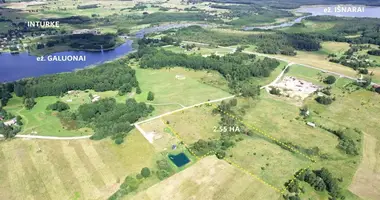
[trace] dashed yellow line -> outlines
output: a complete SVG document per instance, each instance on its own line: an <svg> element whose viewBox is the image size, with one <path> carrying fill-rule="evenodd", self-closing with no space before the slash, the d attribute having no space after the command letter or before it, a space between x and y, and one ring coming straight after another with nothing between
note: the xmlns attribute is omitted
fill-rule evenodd
<svg viewBox="0 0 380 200"><path fill-rule="evenodd" d="M236 120L254 130L264 136L287 148L288 148L297 153L305 157L311 161L312 163L316 162L315 159L314 159L307 155L292 147L282 142L270 135L253 126L246 123L239 119L235 116L228 113L216 106L211 104L214 108L218 109L219 111L232 118Z"/></svg>
<svg viewBox="0 0 380 200"><path fill-rule="evenodd" d="M313 164L310 164L310 165L305 168L304 168L300 170L294 174L292 179L290 180L289 184L290 184L295 181L298 177L298 175L302 174L305 170L310 169L311 169L311 168ZM287 188L285 185L281 191L285 193L285 192L287 189Z"/></svg>
<svg viewBox="0 0 380 200"><path fill-rule="evenodd" d="M210 152L205 155L201 157L197 156L188 146L183 140L177 132L168 124L161 118L160 118L161 120L172 133L176 136L178 140L182 142L184 145L189 151L192 155L198 159L200 159L206 156L206 155L209 156L207 155L211 153Z"/></svg>
<svg viewBox="0 0 380 200"><path fill-rule="evenodd" d="M285 194L285 192L278 188L270 184L262 179L256 175L250 172L244 168L234 162L233 162L230 160L226 158L223 159L225 160L232 165L237 168L246 173L260 182L270 187L276 191L282 194Z"/></svg>
<svg viewBox="0 0 380 200"><path fill-rule="evenodd" d="M254 178L260 182L270 187L276 191L282 194L284 194L284 192L280 191L282 190L278 188L265 181L256 175L250 172L242 167L236 163L226 158L223 159L225 160L232 165L237 168ZM172 133L182 142L192 155L198 159L201 159L210 155L212 155L216 153L213 151L211 151L200 157L195 154L182 139L179 134L175 131L173 127L172 127L168 124L164 122L165 121L161 119L161 120Z"/></svg>
<svg viewBox="0 0 380 200"><path fill-rule="evenodd" d="M290 146L282 142L270 135L251 125L246 124L246 123L239 119L235 116L222 110L218 107L210 103L206 105L210 105L217 109L221 112L230 117L245 125L259 133L264 136L268 138L285 147L290 149L295 152L305 157L309 160L314 163L316 162L315 159L314 159L309 156ZM251 172L250 172L236 163L226 158L224 158L224 160L252 177L265 185L269 186L270 187L276 191L284 195L287 189L286 187L285 187L281 189L278 188L265 181L256 175ZM178 140L180 140L193 156L197 158L198 160L208 156L216 153L217 152L211 151L204 155L200 157L195 154L183 140L179 134L168 124L161 118L160 117L161 120L172 133L176 136ZM311 168L312 164L311 164L305 168L301 169L298 173L296 173L290 181L289 184L295 181L296 180L298 175L302 173L306 170L310 168Z"/></svg>

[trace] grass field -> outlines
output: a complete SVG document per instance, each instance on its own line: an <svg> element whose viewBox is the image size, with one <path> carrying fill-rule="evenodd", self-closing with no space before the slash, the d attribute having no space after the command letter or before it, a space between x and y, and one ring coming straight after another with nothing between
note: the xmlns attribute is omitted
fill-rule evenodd
<svg viewBox="0 0 380 200"><path fill-rule="evenodd" d="M301 168L305 168L312 164L311 161L299 154L289 152L273 142L273 141L264 137L259 136L257 137L242 137L245 139L237 143L235 147L227 151L227 157L234 162L250 172L256 175L268 183L281 190L284 186L285 182L292 178L293 174Z"/></svg>
<svg viewBox="0 0 380 200"><path fill-rule="evenodd" d="M180 112L167 116L163 117L164 121L169 121L172 128L178 133L185 143L190 144L194 143L200 139L206 140L211 139L216 139L220 137L220 133L214 132L214 128L219 125L219 116L215 116L211 115L213 107L200 106L202 107L197 107Z"/></svg>
<svg viewBox="0 0 380 200"><path fill-rule="evenodd" d="M194 54L200 54L206 56L208 56L212 54L219 55L224 55L233 52L229 49L216 47L212 47L203 45L197 45L196 47L191 50L188 51L184 48L173 46L166 46L164 49L172 51L177 53Z"/></svg>
<svg viewBox="0 0 380 200"><path fill-rule="evenodd" d="M21 98L17 97L13 97L9 102L5 109L15 115L20 115L23 119L22 121L24 125L20 134L30 134L35 131L37 135L51 136L74 136L87 135L92 134L92 129L84 128L76 130L69 130L69 128L62 125L60 119L56 115L58 113L46 110L47 106L54 103L60 99L56 97L48 96L46 97L40 97L34 100L38 103L30 110L25 109Z"/></svg>
<svg viewBox="0 0 380 200"><path fill-rule="evenodd" d="M167 200L174 199L178 200L193 199L225 200L236 199L251 199L274 200L278 200L282 198L276 191L230 165L226 162L210 156L203 159L192 166L184 170L138 194L131 199L136 200L149 200L158 199Z"/></svg>
<svg viewBox="0 0 380 200"><path fill-rule="evenodd" d="M343 43L335 42L323 42L322 45L322 49L318 51L314 52L297 51L297 55L295 56L273 55L276 57L288 60L296 63L309 65L323 69L343 74L349 76L354 77L358 77L357 72L351 68L344 66L340 64L329 62L327 57L329 53L343 53L344 50L347 50L347 44ZM368 68L369 71L373 71L374 73L372 80L377 83L380 83L380 68ZM375 55L375 60L379 58L376 57Z"/></svg>
<svg viewBox="0 0 380 200"><path fill-rule="evenodd" d="M333 28L335 25L335 23L331 22L317 22L306 20L304 20L303 24L305 25L303 26L293 26L280 29L286 32L292 33L309 32L319 32L327 30Z"/></svg>
<svg viewBox="0 0 380 200"><path fill-rule="evenodd" d="M298 65L292 65L291 67L290 65L289 71L285 74L288 76L292 76L306 81L311 82L314 84L322 86L327 86L327 84L323 83L323 79L330 74L322 72L322 71ZM336 77L337 79L340 77Z"/></svg>
<svg viewBox="0 0 380 200"><path fill-rule="evenodd" d="M372 136L368 134L364 134L363 149L363 156L362 161L353 179L353 181L349 188L351 191L364 199L369 199L374 200L380 198L380 177L377 175L380 174L380 157L379 140Z"/></svg>
<svg viewBox="0 0 380 200"><path fill-rule="evenodd" d="M0 199L18 200L19 199L34 199L38 200L53 199L106 199L118 189L121 180L129 174L139 172L142 167L147 167L152 168L157 157L157 153L153 148L138 131L133 130L122 145L116 145L110 140L95 141L87 140L63 141L39 140L28 140L16 139L9 141L0 141Z"/></svg>
<svg viewBox="0 0 380 200"><path fill-rule="evenodd" d="M152 91L155 95L154 101L149 103L162 104L173 103L180 104L187 106L206 101L210 99L216 99L226 97L231 95L227 92L227 83L225 79L220 76L217 72L195 71L179 68L162 69L158 70L136 68L136 75L142 90L142 94L136 94L135 97L137 101L146 101L148 91Z"/></svg>

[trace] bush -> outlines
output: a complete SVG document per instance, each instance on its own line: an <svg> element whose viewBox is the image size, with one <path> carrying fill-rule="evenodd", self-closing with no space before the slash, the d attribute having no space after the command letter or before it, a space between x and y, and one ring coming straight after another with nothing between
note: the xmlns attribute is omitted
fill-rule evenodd
<svg viewBox="0 0 380 200"><path fill-rule="evenodd" d="M154 93L150 91L148 93L147 100L149 101L153 101L154 99Z"/></svg>
<svg viewBox="0 0 380 200"><path fill-rule="evenodd" d="M335 83L336 79L335 76L330 75L326 77L323 82L327 84L331 84Z"/></svg>
<svg viewBox="0 0 380 200"><path fill-rule="evenodd" d="M379 93L380 95L380 87L376 87L378 88L375 88L375 92Z"/></svg>
<svg viewBox="0 0 380 200"><path fill-rule="evenodd" d="M280 95L281 93L280 89L273 87L272 87L270 91L269 90L270 94L276 95Z"/></svg>
<svg viewBox="0 0 380 200"><path fill-rule="evenodd" d="M115 139L115 144L119 145L123 143L124 141L125 140L121 137L119 137Z"/></svg>
<svg viewBox="0 0 380 200"><path fill-rule="evenodd" d="M315 99L318 103L322 104L327 105L331 104L333 100L331 98L324 96L319 96Z"/></svg>
<svg viewBox="0 0 380 200"><path fill-rule="evenodd" d="M225 151L221 151L221 150L217 152L216 155L218 159L223 159L226 155Z"/></svg>
<svg viewBox="0 0 380 200"><path fill-rule="evenodd" d="M149 168L148 167L144 167L144 169L143 167L140 174L145 178L149 177L151 173Z"/></svg>
<svg viewBox="0 0 380 200"><path fill-rule="evenodd" d="M51 104L47 107L48 110L52 110L60 112L66 110L70 109L69 105L63 102L59 101L55 102L57 103Z"/></svg>

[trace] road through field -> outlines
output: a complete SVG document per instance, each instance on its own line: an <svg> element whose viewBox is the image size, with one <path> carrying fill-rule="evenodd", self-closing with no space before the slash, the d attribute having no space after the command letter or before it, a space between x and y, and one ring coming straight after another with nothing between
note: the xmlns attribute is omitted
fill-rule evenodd
<svg viewBox="0 0 380 200"><path fill-rule="evenodd" d="M342 77L353 80L357 80L357 78L345 75L346 74L343 74L331 71L320 68L314 66L303 64L293 62L293 64L296 64L301 66L318 70L335 75L341 77ZM275 59L289 63L292 63L292 61L274 56L269 55L256 52L248 51L243 51L243 53L252 54L258 55L259 56L271 58ZM184 41L182 42L188 43L192 43L202 45L208 45L210 44L204 43L195 42L189 41ZM223 48L228 49L234 51L237 49L233 47L218 46L219 48ZM378 83L372 82L371 81L371 85L378 85Z"/></svg>

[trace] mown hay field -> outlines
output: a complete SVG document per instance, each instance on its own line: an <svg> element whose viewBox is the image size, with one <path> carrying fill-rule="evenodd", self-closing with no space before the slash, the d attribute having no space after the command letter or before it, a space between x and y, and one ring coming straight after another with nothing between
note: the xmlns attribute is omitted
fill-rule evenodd
<svg viewBox="0 0 380 200"><path fill-rule="evenodd" d="M9 141L0 141L0 199L14 200L25 199L45 200L52 199L106 199L114 193L127 175L138 172L144 167L152 168L155 162L156 152L154 149L138 131L133 130L122 145L116 145L110 140L95 141L89 140L56 141L50 140L30 140L16 139Z"/></svg>

